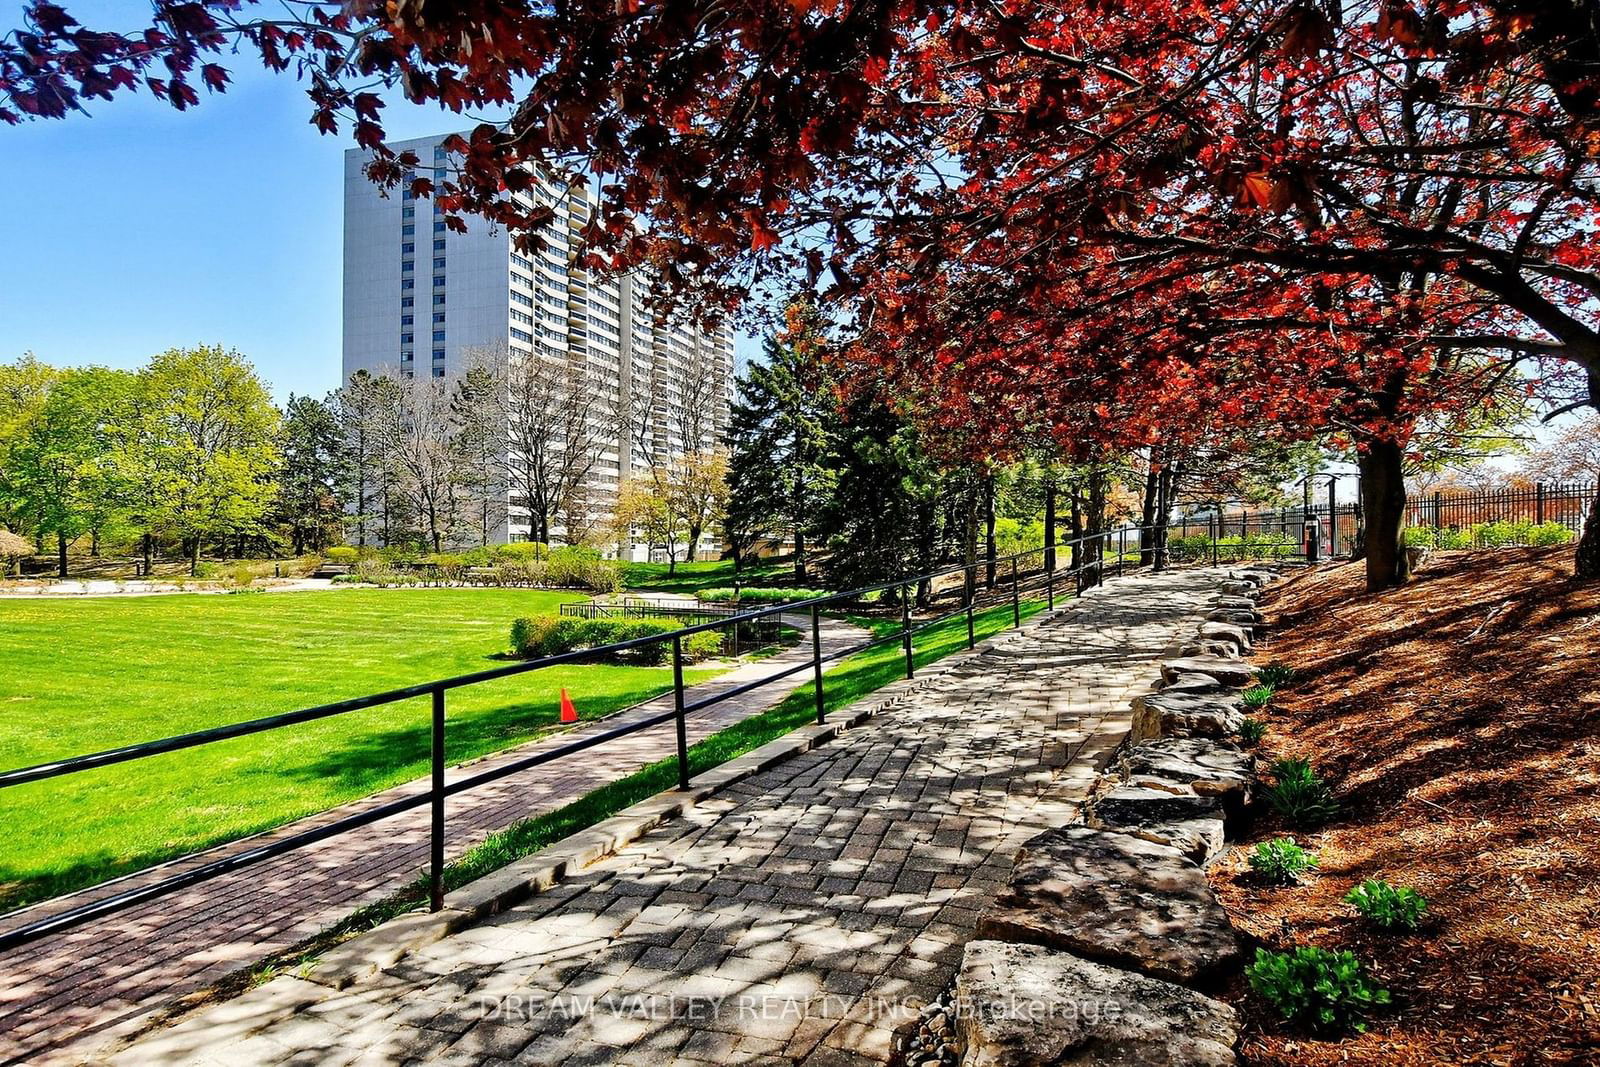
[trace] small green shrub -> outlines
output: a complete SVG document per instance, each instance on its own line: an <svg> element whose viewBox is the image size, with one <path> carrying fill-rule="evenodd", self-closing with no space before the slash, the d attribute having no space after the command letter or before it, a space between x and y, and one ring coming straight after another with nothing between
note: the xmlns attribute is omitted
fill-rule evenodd
<svg viewBox="0 0 1600 1067"><path fill-rule="evenodd" d="M1379 928L1386 931L1416 931L1427 908L1426 899L1414 889L1407 887L1396 887L1382 880L1369 879L1352 889L1345 897L1346 902L1352 904L1360 914Z"/></svg>
<svg viewBox="0 0 1600 1067"><path fill-rule="evenodd" d="M1403 545L1408 548L1431 548L1436 546L1436 532L1432 527L1415 526L1406 528L1403 532Z"/></svg>
<svg viewBox="0 0 1600 1067"><path fill-rule="evenodd" d="M1434 531L1434 537L1435 543L1438 548L1449 550L1457 550L1472 547L1472 531L1452 528L1444 528Z"/></svg>
<svg viewBox="0 0 1600 1067"><path fill-rule="evenodd" d="M1320 826L1338 815L1339 805L1330 788L1312 768L1308 760L1302 759L1279 760L1273 767L1274 784L1266 793L1268 803L1292 826L1299 829L1310 829Z"/></svg>
<svg viewBox="0 0 1600 1067"><path fill-rule="evenodd" d="M323 555L327 562L342 565L354 564L359 556L358 550L354 547L348 546L336 546L325 550Z"/></svg>
<svg viewBox="0 0 1600 1067"><path fill-rule="evenodd" d="M1552 521L1532 526L1529 531L1528 544L1535 547L1568 544L1574 539L1574 532L1562 523Z"/></svg>
<svg viewBox="0 0 1600 1067"><path fill-rule="evenodd" d="M1245 690L1241 694L1241 701L1246 708L1253 710L1259 710L1267 706L1275 692L1275 686L1268 684L1259 684Z"/></svg>
<svg viewBox="0 0 1600 1067"><path fill-rule="evenodd" d="M193 577L206 580L220 578L222 571L220 564L208 562L201 562L196 565Z"/></svg>
<svg viewBox="0 0 1600 1067"><path fill-rule="evenodd" d="M1262 720L1251 717L1247 717L1242 720L1238 731L1241 742L1248 746L1256 745L1262 740L1267 731L1267 724Z"/></svg>
<svg viewBox="0 0 1600 1067"><path fill-rule="evenodd" d="M1265 686L1275 690L1286 688L1293 684L1297 674L1293 668L1279 661L1274 660L1262 666L1257 673L1257 686Z"/></svg>
<svg viewBox="0 0 1600 1067"><path fill-rule="evenodd" d="M533 658L545 653L539 652L560 620L557 616L533 616L516 618L511 624L510 637L511 649L516 655L526 658Z"/></svg>
<svg viewBox="0 0 1600 1067"><path fill-rule="evenodd" d="M539 542L513 542L498 546L493 553L501 560L540 562L550 555L550 550L547 544Z"/></svg>
<svg viewBox="0 0 1600 1067"><path fill-rule="evenodd" d="M1332 952L1312 946L1301 946L1286 954L1258 948L1255 959L1245 970L1251 988L1269 1002L1286 1021L1326 1032L1353 1029L1358 1032L1366 1030L1365 1018L1373 1009L1390 1004L1390 993L1370 982L1360 961L1350 951Z"/></svg>
<svg viewBox="0 0 1600 1067"><path fill-rule="evenodd" d="M723 648L723 635L716 631L703 631L684 638L682 642L685 659L689 662L698 662L719 656Z"/></svg>
<svg viewBox="0 0 1600 1067"><path fill-rule="evenodd" d="M1317 856L1304 850L1293 838L1280 838L1258 843L1249 858L1250 867L1264 880L1275 885L1290 885L1297 881L1299 875L1318 866Z"/></svg>

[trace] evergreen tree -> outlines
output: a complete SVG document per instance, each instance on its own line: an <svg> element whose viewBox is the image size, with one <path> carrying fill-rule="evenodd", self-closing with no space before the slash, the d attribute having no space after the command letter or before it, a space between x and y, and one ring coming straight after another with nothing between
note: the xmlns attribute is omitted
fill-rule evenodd
<svg viewBox="0 0 1600 1067"><path fill-rule="evenodd" d="M293 554L298 556L308 548L320 551L337 538L342 511L338 489L343 447L343 437L334 395L321 402L309 396L291 396L283 413L282 458L278 475L279 487L277 512L281 523L288 529Z"/></svg>

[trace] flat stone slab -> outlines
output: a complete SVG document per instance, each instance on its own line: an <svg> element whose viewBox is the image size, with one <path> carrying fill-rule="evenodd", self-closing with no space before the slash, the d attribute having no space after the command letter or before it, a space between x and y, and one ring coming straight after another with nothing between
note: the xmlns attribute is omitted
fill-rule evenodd
<svg viewBox="0 0 1600 1067"><path fill-rule="evenodd" d="M1140 695L1133 702L1132 736L1136 741L1164 737L1194 737L1227 738L1238 732L1244 717L1239 708L1236 688L1213 685L1189 689L1169 688L1160 692Z"/></svg>
<svg viewBox="0 0 1600 1067"><path fill-rule="evenodd" d="M1231 623L1235 625L1255 627L1259 625L1264 621L1259 612L1252 610L1221 607L1216 607L1207 612L1205 616L1206 621Z"/></svg>
<svg viewBox="0 0 1600 1067"><path fill-rule="evenodd" d="M1253 600L1259 594L1261 587L1258 582L1242 579L1232 579L1222 583L1220 588L1224 597L1249 598Z"/></svg>
<svg viewBox="0 0 1600 1067"><path fill-rule="evenodd" d="M1181 646L1179 653L1183 657L1206 656L1214 656L1226 659L1240 659L1240 648L1231 642L1216 640L1196 639Z"/></svg>
<svg viewBox="0 0 1600 1067"><path fill-rule="evenodd" d="M978 920L978 938L1045 945L1170 981L1193 985L1211 981L1237 960L1238 941L1203 872L1176 848L1130 834L1071 824L1030 839L1017 856L1010 882Z"/></svg>
<svg viewBox="0 0 1600 1067"><path fill-rule="evenodd" d="M1252 647L1252 636L1249 628L1226 623L1209 621L1201 624L1198 631L1198 636L1202 640L1230 642L1237 646L1241 652L1249 652Z"/></svg>
<svg viewBox="0 0 1600 1067"><path fill-rule="evenodd" d="M1038 946L978 940L966 945L956 987L966 1067L1176 1067L1223 1067L1234 1064L1240 1025L1233 1008L1185 988Z"/></svg>
<svg viewBox="0 0 1600 1067"><path fill-rule="evenodd" d="M1230 744L1196 738L1164 738L1136 745L1124 752L1120 761L1120 769L1124 777L1130 779L1147 776L1185 783L1200 795L1218 796L1230 808L1243 806L1248 800L1254 777L1255 757Z"/></svg>
<svg viewBox="0 0 1600 1067"><path fill-rule="evenodd" d="M1115 787L1097 797L1086 812L1086 820L1090 826L1132 834L1149 841L1170 845L1196 864L1206 866L1221 852L1225 844L1224 810L1219 797L1199 795L1188 785L1167 779L1149 777Z"/></svg>
<svg viewBox="0 0 1600 1067"><path fill-rule="evenodd" d="M1255 668L1240 661L1220 657L1188 656L1164 661L1161 665L1162 678L1169 683L1176 681L1184 674L1206 674L1222 684L1242 688L1249 686L1257 673Z"/></svg>

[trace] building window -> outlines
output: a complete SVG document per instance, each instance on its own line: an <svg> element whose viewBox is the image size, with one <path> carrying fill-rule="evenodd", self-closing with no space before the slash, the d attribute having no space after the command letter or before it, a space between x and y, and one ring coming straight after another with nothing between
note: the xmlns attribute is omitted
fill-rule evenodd
<svg viewBox="0 0 1600 1067"><path fill-rule="evenodd" d="M403 236L413 236L416 227L412 224L408 223L402 226L402 232Z"/></svg>
<svg viewBox="0 0 1600 1067"><path fill-rule="evenodd" d="M440 329L433 331L433 341L437 343L444 342L446 330Z"/></svg>
<svg viewBox="0 0 1600 1067"><path fill-rule="evenodd" d="M433 242L433 247L435 251L443 251L445 248L445 239L435 239Z"/></svg>
<svg viewBox="0 0 1600 1067"><path fill-rule="evenodd" d="M414 205L408 203L403 206L402 215L403 219L410 219L414 218Z"/></svg>
<svg viewBox="0 0 1600 1067"><path fill-rule="evenodd" d="M407 296L402 298L401 304L402 308L412 308L414 305L414 297Z"/></svg>
<svg viewBox="0 0 1600 1067"><path fill-rule="evenodd" d="M435 275L433 278L433 285L436 287L443 287L446 283L446 277L443 275Z"/></svg>
<svg viewBox="0 0 1600 1067"><path fill-rule="evenodd" d="M434 262L434 269L439 270L444 269L446 265L446 261L445 257L435 257Z"/></svg>
<svg viewBox="0 0 1600 1067"><path fill-rule="evenodd" d="M413 343L414 335L408 332L409 333L403 333L401 339L402 344L409 344Z"/></svg>
<svg viewBox="0 0 1600 1067"><path fill-rule="evenodd" d="M409 362L413 361L414 357L413 351L405 350L401 352L401 362Z"/></svg>
<svg viewBox="0 0 1600 1067"><path fill-rule="evenodd" d="M412 255L414 252L414 244L410 242L407 242L402 244L402 255Z"/></svg>
<svg viewBox="0 0 1600 1067"><path fill-rule="evenodd" d="M402 281L402 290L409 290L414 288L414 279L408 278L404 278Z"/></svg>
<svg viewBox="0 0 1600 1067"><path fill-rule="evenodd" d="M433 302L435 306L445 305L446 301L446 294L442 293L436 293L433 297Z"/></svg>
<svg viewBox="0 0 1600 1067"><path fill-rule="evenodd" d="M436 221L434 224L434 233L442 233L446 231L446 226L444 222L440 221Z"/></svg>
<svg viewBox="0 0 1600 1067"><path fill-rule="evenodd" d="M402 326L409 326L413 325L413 315L403 315L401 321Z"/></svg>
<svg viewBox="0 0 1600 1067"><path fill-rule="evenodd" d="M415 194L411 187L408 185L403 189L402 196L403 200L414 200Z"/></svg>
<svg viewBox="0 0 1600 1067"><path fill-rule="evenodd" d="M402 272L408 272L414 270L414 260L403 260L402 265Z"/></svg>
<svg viewBox="0 0 1600 1067"><path fill-rule="evenodd" d="M435 312L433 315L433 323L442 323L446 321L446 312Z"/></svg>
<svg viewBox="0 0 1600 1067"><path fill-rule="evenodd" d="M432 375L435 378L443 378L445 375L445 368L435 366Z"/></svg>
<svg viewBox="0 0 1600 1067"><path fill-rule="evenodd" d="M443 361L445 358L445 349L437 348L433 350L432 356L434 361Z"/></svg>

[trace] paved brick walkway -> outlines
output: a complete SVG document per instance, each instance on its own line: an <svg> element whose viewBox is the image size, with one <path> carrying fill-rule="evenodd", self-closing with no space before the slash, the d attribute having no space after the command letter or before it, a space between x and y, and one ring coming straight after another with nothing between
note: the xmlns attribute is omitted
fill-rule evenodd
<svg viewBox="0 0 1600 1067"><path fill-rule="evenodd" d="M399 816L6 954L0 961L0 1063L30 1061L87 1037L134 1030L150 1014L250 964L311 937L358 907L387 895L427 866L429 812L425 806ZM670 723L512 776L449 799L447 806L447 856L458 855L486 836L530 815L556 808L675 751L675 736ZM347 806L7 916L0 926L5 929L329 821L369 806L428 788L424 779ZM690 743L773 705L812 676L806 671L720 703L689 717ZM810 659L810 640L778 655L746 665L691 690L694 700L785 669ZM820 634L825 653L860 644L867 631L841 622L824 619ZM465 765L473 773L569 740L565 733ZM670 694L601 721L605 728L671 709ZM809 619L786 618L790 624L809 632Z"/></svg>
<svg viewBox="0 0 1600 1067"><path fill-rule="evenodd" d="M547 893L423 949L341 992L289 975L138 1042L113 1062L141 1064L376 1063L719 1064L745 1062L828 1064L883 1062L895 1029L950 981L985 899L1005 882L1014 851L1031 835L1073 818L1096 771L1128 732L1130 697L1151 685L1155 661L1197 614L1214 586L1210 572L1180 571L1112 582L1053 617L1002 635L918 683L897 683L911 698L832 742L746 779Z"/></svg>

